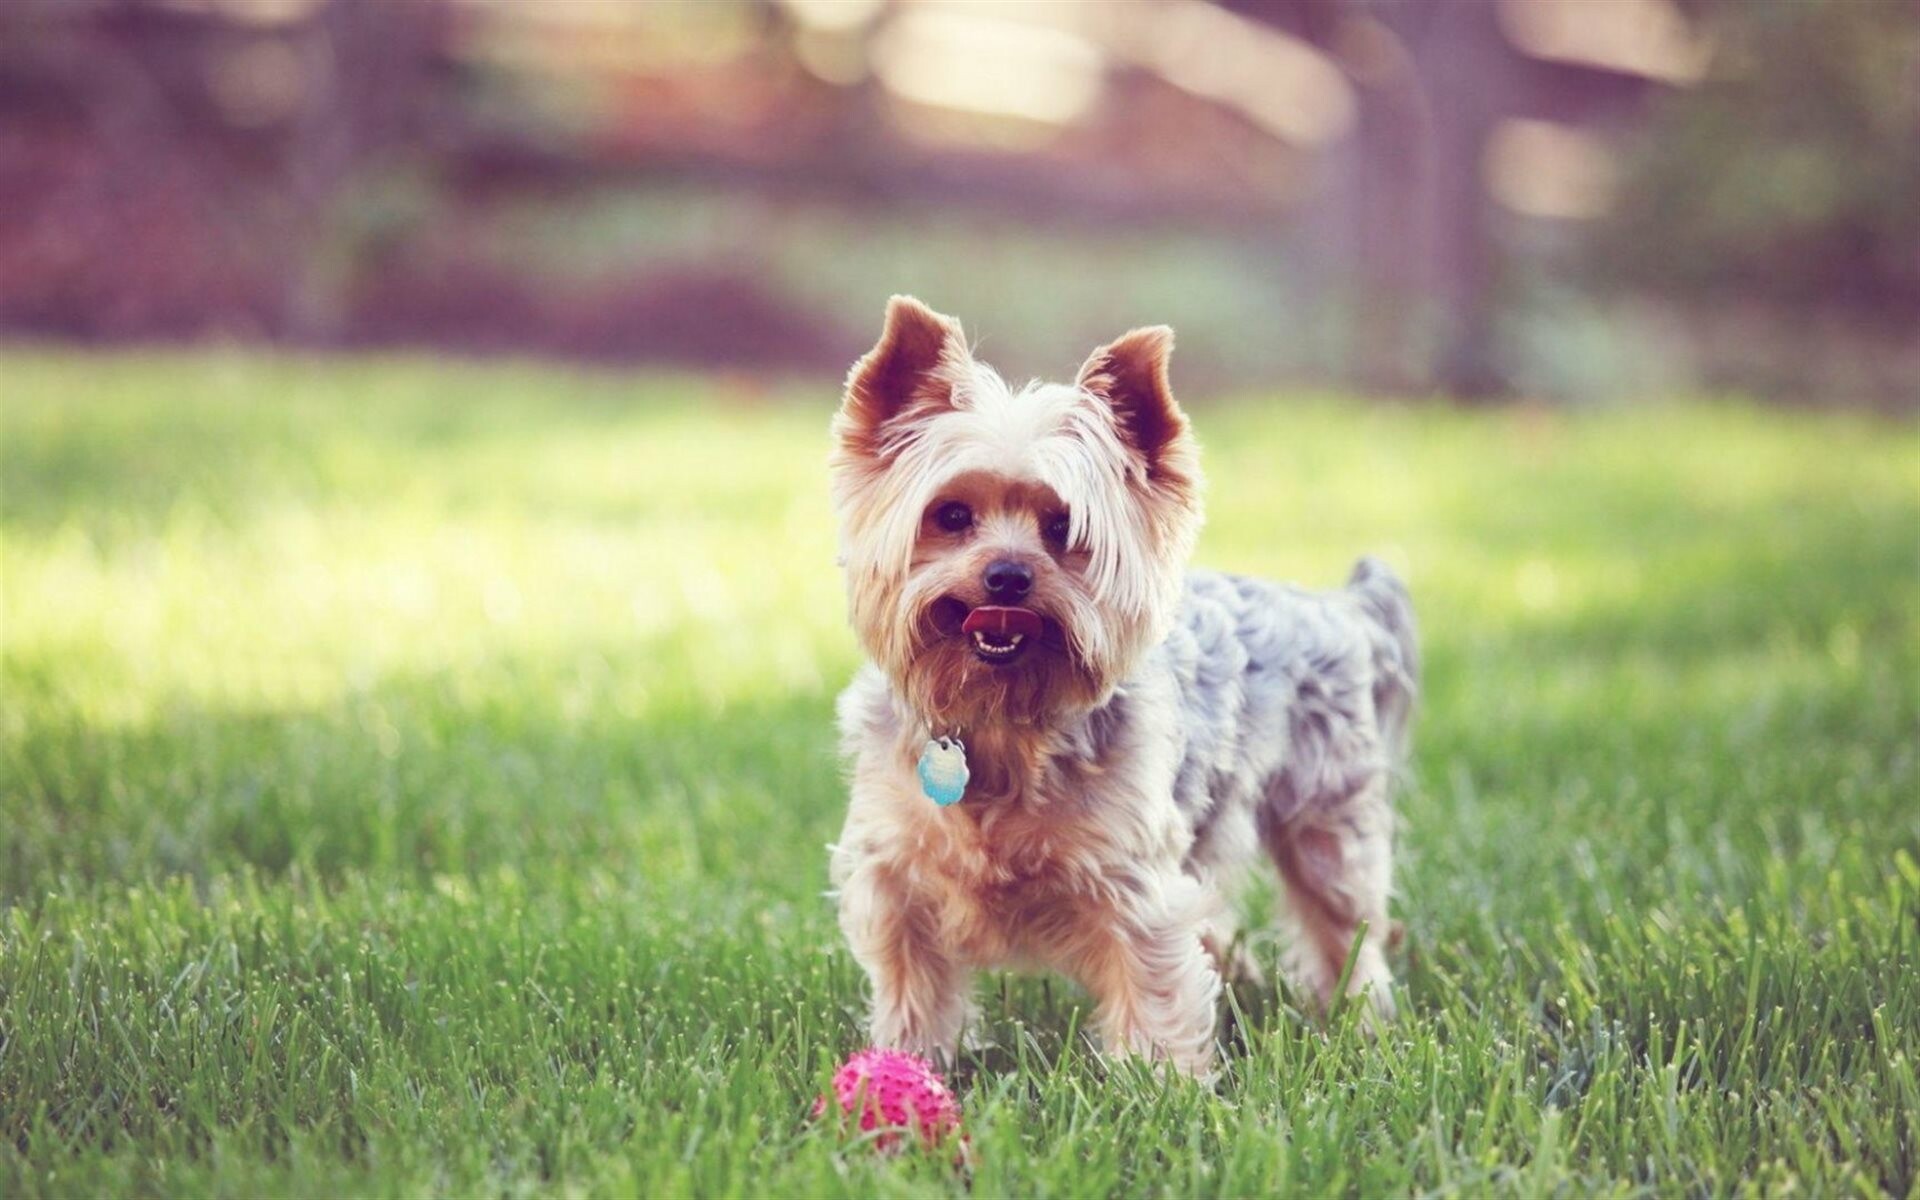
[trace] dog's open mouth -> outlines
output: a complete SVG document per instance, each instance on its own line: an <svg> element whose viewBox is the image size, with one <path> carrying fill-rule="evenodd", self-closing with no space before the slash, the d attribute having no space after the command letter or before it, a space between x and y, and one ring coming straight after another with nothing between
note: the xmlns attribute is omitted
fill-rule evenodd
<svg viewBox="0 0 1920 1200"><path fill-rule="evenodd" d="M1020 658L1030 645L1039 640L1043 627L1042 619L1038 613L1024 607L981 606L972 609L961 624L960 633L969 638L974 654L984 661L997 665L1008 664Z"/></svg>

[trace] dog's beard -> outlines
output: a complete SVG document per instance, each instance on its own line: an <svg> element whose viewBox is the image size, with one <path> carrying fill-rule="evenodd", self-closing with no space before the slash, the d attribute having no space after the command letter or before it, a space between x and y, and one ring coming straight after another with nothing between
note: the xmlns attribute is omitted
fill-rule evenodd
<svg viewBox="0 0 1920 1200"><path fill-rule="evenodd" d="M1044 629L1011 661L991 661L961 627L970 605L927 579L909 581L888 606L873 604L874 625L860 624L864 642L915 712L940 732L969 732L992 726L1046 726L1102 703L1124 677L1149 634L1147 621L1126 621L1103 611L1088 597L1062 597L1034 606Z"/></svg>
<svg viewBox="0 0 1920 1200"><path fill-rule="evenodd" d="M1042 726L1061 714L1091 706L1105 689L1103 681L1093 675L1072 646L1064 629L1042 635L1037 643L1023 648L1015 662L985 662L967 634L945 631L931 615L923 616L915 638L919 648L902 667L896 680L920 715L941 728L962 731L1000 724Z"/></svg>
<svg viewBox="0 0 1920 1200"><path fill-rule="evenodd" d="M994 725L1043 726L1065 713L1090 707L1105 689L1065 652L1041 648L1023 655L1020 662L1004 665L983 662L963 639L943 636L925 647L896 679L912 707L938 730L967 731Z"/></svg>

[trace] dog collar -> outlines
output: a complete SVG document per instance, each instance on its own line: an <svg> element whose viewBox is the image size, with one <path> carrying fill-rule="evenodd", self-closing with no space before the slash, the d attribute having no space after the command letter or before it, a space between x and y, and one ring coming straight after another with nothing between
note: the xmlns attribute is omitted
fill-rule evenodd
<svg viewBox="0 0 1920 1200"><path fill-rule="evenodd" d="M964 743L957 736L929 738L923 746L917 764L917 774L923 793L936 805L947 808L963 799L970 776Z"/></svg>

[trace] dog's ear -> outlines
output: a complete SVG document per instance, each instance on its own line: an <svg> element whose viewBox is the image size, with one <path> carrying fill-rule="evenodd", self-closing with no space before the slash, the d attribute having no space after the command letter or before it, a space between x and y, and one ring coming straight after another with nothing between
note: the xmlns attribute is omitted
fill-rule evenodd
<svg viewBox="0 0 1920 1200"><path fill-rule="evenodd" d="M1173 395L1168 378L1168 363L1174 340L1173 331L1165 325L1136 329L1094 352L1079 371L1077 386L1109 405L1122 439L1143 457L1150 475L1183 464L1188 422Z"/></svg>
<svg viewBox="0 0 1920 1200"><path fill-rule="evenodd" d="M971 359L958 321L933 311L912 297L897 295L890 298L880 340L850 371L836 429L849 448L870 453L877 449L881 428L912 409L950 406L956 378Z"/></svg>

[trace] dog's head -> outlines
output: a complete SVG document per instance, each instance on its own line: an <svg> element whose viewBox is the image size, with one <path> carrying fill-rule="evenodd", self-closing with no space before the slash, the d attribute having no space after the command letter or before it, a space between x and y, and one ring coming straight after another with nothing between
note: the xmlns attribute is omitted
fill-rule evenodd
<svg viewBox="0 0 1920 1200"><path fill-rule="evenodd" d="M836 420L831 470L853 624L865 648L922 715L939 726L965 731L987 722L1038 723L1100 703L1167 630L1201 516L1196 446L1168 385L1167 362L1174 337L1166 326L1138 329L1092 353L1073 384L1032 384L1016 391L971 355L958 323L906 297L893 299L879 343L853 366Z"/></svg>

